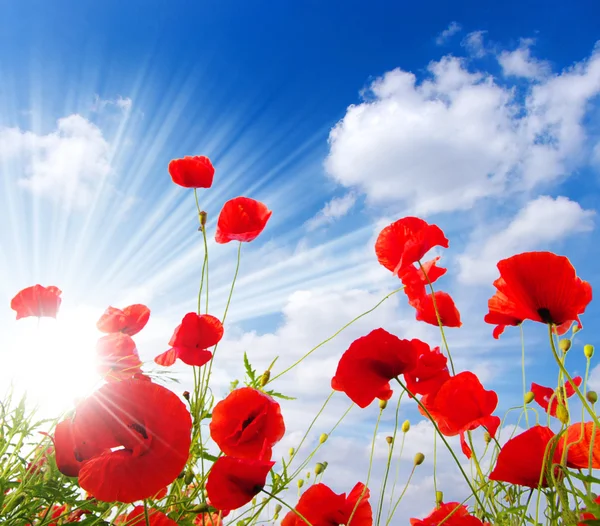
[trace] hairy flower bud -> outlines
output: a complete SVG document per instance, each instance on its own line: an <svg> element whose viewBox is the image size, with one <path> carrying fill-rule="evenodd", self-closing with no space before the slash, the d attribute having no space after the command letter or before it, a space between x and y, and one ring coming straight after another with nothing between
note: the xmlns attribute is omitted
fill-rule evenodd
<svg viewBox="0 0 600 526"><path fill-rule="evenodd" d="M295 454L295 450L292 446L289 450L289 456L291 457Z"/></svg>
<svg viewBox="0 0 600 526"><path fill-rule="evenodd" d="M316 475L323 473L326 467L323 463L317 463L315 466L315 470L314 470Z"/></svg>
<svg viewBox="0 0 600 526"><path fill-rule="evenodd" d="M535 394L533 392L529 391L524 396L524 402L527 404L531 403L534 399L535 398Z"/></svg>
<svg viewBox="0 0 600 526"><path fill-rule="evenodd" d="M303 487L304 483L304 479L300 479L297 481L297 485L299 489Z"/></svg>
<svg viewBox="0 0 600 526"><path fill-rule="evenodd" d="M589 391L586 393L586 397L588 401L592 404L594 404L597 402L598 398L598 396L596 392L594 391Z"/></svg>
<svg viewBox="0 0 600 526"><path fill-rule="evenodd" d="M419 452L419 453L416 454L414 458L414 465L416 466L420 465L424 462L425 458L424 454Z"/></svg>
<svg viewBox="0 0 600 526"><path fill-rule="evenodd" d="M265 387L269 381L270 379L270 372L271 371L267 370L261 375L260 380L260 385L261 387Z"/></svg>
<svg viewBox="0 0 600 526"><path fill-rule="evenodd" d="M280 504L276 504L274 508L274 511L277 515L277 513L281 512L282 508L282 505Z"/></svg>
<svg viewBox="0 0 600 526"><path fill-rule="evenodd" d="M381 410L385 409L387 406L387 400L379 400L379 406Z"/></svg>
<svg viewBox="0 0 600 526"><path fill-rule="evenodd" d="M328 434L324 433L320 435L319 439L319 443L322 444L326 442L328 438Z"/></svg>
<svg viewBox="0 0 600 526"><path fill-rule="evenodd" d="M201 211L199 214L199 219L201 227L203 227L206 225L207 219L207 212L205 211Z"/></svg>
<svg viewBox="0 0 600 526"><path fill-rule="evenodd" d="M568 352L571 347L571 341L568 339L563 339L559 341L559 347L563 352L564 353Z"/></svg>
<svg viewBox="0 0 600 526"><path fill-rule="evenodd" d="M485 443L488 444L490 443L492 439L490 433L486 431L483 436Z"/></svg>
<svg viewBox="0 0 600 526"><path fill-rule="evenodd" d="M393 441L393 437L391 436L386 436L386 442L390 445L392 445Z"/></svg>
<svg viewBox="0 0 600 526"><path fill-rule="evenodd" d="M190 399L190 392L186 390L182 394L182 395L188 402Z"/></svg>
<svg viewBox="0 0 600 526"><path fill-rule="evenodd" d="M407 433L410 429L410 422L409 420L405 420L403 423L401 428L402 432Z"/></svg>
<svg viewBox="0 0 600 526"><path fill-rule="evenodd" d="M193 513L201 513L208 512L210 508L208 504L204 503L200 503L189 510Z"/></svg>
<svg viewBox="0 0 600 526"><path fill-rule="evenodd" d="M194 475L193 471L190 470L186 472L184 478L184 482L186 485L190 485L193 481L194 479Z"/></svg>
<svg viewBox="0 0 600 526"><path fill-rule="evenodd" d="M590 344L586 344L584 347L584 353L586 357L586 358L590 359L593 357L594 353L594 346Z"/></svg>
<svg viewBox="0 0 600 526"><path fill-rule="evenodd" d="M569 413L567 409L564 405L560 404L559 404L556 410L556 416L559 421L565 425L569 423Z"/></svg>

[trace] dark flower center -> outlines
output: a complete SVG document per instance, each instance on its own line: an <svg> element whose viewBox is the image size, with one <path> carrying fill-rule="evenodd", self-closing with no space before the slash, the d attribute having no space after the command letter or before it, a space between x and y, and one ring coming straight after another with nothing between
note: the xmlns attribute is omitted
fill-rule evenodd
<svg viewBox="0 0 600 526"><path fill-rule="evenodd" d="M553 323L553 321L550 312L548 308L538 308L537 312L541 319L543 323Z"/></svg>
<svg viewBox="0 0 600 526"><path fill-rule="evenodd" d="M128 427L134 430L139 434L145 439L149 439L145 428L143 425L137 423L133 423L128 426Z"/></svg>

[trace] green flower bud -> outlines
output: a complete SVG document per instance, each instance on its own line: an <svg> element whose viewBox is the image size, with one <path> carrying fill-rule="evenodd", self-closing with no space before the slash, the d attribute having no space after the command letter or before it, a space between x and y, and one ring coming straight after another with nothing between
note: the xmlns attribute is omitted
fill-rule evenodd
<svg viewBox="0 0 600 526"><path fill-rule="evenodd" d="M589 391L586 393L586 397L588 401L592 404L594 404L597 402L598 398L598 396L596 392L594 391Z"/></svg>
<svg viewBox="0 0 600 526"><path fill-rule="evenodd" d="M201 513L208 512L210 508L207 503L202 503L193 507L190 511L193 513Z"/></svg>
<svg viewBox="0 0 600 526"><path fill-rule="evenodd" d="M319 443L322 444L326 442L328 438L328 434L324 433L320 435L319 439Z"/></svg>
<svg viewBox="0 0 600 526"><path fill-rule="evenodd" d="M194 474L193 471L190 470L185 473L184 483L187 485L189 485L193 482L194 478Z"/></svg>
<svg viewBox="0 0 600 526"><path fill-rule="evenodd" d="M593 357L594 353L594 346L589 344L588 344L584 346L584 353L586 357L586 358L590 359Z"/></svg>
<svg viewBox="0 0 600 526"><path fill-rule="evenodd" d="M289 456L292 457L294 455L295 451L295 450L293 447L289 449Z"/></svg>
<svg viewBox="0 0 600 526"><path fill-rule="evenodd" d="M385 409L387 406L387 400L379 400L379 406L381 410Z"/></svg>
<svg viewBox="0 0 600 526"><path fill-rule="evenodd" d="M206 224L207 220L207 212L203 211L202 210L199 214L199 218L200 224L203 228Z"/></svg>
<svg viewBox="0 0 600 526"><path fill-rule="evenodd" d="M420 465L424 462L425 458L424 454L419 452L419 453L416 454L414 458L414 465L416 466Z"/></svg>
<svg viewBox="0 0 600 526"><path fill-rule="evenodd" d="M410 429L410 422L409 420L405 420L402 425L401 429L403 433L407 433Z"/></svg>
<svg viewBox="0 0 600 526"><path fill-rule="evenodd" d="M569 423L569 413L567 409L564 405L560 404L557 407L556 412L556 416L559 421L565 425Z"/></svg>
<svg viewBox="0 0 600 526"><path fill-rule="evenodd" d="M269 381L270 379L270 371L268 370L266 370L262 375L260 379L260 385L261 387L265 387Z"/></svg>
<svg viewBox="0 0 600 526"><path fill-rule="evenodd" d="M282 509L282 505L280 504L276 504L274 508L274 511L277 515Z"/></svg>
<svg viewBox="0 0 600 526"><path fill-rule="evenodd" d="M297 481L297 485L299 489L303 487L304 483L304 479L300 479Z"/></svg>
<svg viewBox="0 0 600 526"><path fill-rule="evenodd" d="M317 463L315 466L315 474L318 475L324 472L325 468L324 464L322 463Z"/></svg>
<svg viewBox="0 0 600 526"><path fill-rule="evenodd" d="M524 402L527 404L531 403L534 399L535 398L535 394L533 392L529 391L524 396Z"/></svg>
<svg viewBox="0 0 600 526"><path fill-rule="evenodd" d="M568 339L563 339L559 341L559 347L563 352L564 353L568 352L571 347L571 341Z"/></svg>
<svg viewBox="0 0 600 526"><path fill-rule="evenodd" d="M490 433L486 431L483 436L485 443L488 444L490 443L492 439Z"/></svg>
<svg viewBox="0 0 600 526"><path fill-rule="evenodd" d="M394 444L393 443L393 437L391 436L387 436L386 438L386 442L390 445Z"/></svg>

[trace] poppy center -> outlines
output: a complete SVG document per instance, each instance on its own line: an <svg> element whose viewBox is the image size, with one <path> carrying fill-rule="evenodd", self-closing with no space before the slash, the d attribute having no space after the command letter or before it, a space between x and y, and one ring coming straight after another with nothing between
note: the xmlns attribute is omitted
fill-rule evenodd
<svg viewBox="0 0 600 526"><path fill-rule="evenodd" d="M148 435L144 426L138 423L133 423L128 426L131 430L132 429L142 436L143 438L147 440L148 439Z"/></svg>
<svg viewBox="0 0 600 526"><path fill-rule="evenodd" d="M547 308L538 308L537 312L541 319L543 323L553 323L552 316L551 318L550 310Z"/></svg>

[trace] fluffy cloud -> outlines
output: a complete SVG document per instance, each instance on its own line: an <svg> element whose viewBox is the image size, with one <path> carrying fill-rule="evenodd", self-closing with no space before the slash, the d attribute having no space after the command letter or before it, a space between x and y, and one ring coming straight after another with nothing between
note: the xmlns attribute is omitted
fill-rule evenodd
<svg viewBox="0 0 600 526"><path fill-rule="evenodd" d="M334 198L325 205L323 209L319 211L316 215L307 222L306 226L309 231L312 231L324 226L328 225L347 214L356 202L356 195L351 192L343 196Z"/></svg>
<svg viewBox="0 0 600 526"><path fill-rule="evenodd" d="M398 200L413 213L422 214L466 209L482 198L529 190L542 183L551 182L568 175L574 167L581 165L587 137L583 122L590 102L600 91L600 50L595 50L591 57L560 73L547 76L543 81L529 84L524 98L486 73L470 71L464 59L448 56L428 66L429 77L419 82L414 74L398 68L375 80L364 94L364 102L349 107L344 117L329 133L330 152L325 164L326 170L333 179L345 187L356 188L365 193L370 204L399 206Z"/></svg>
<svg viewBox="0 0 600 526"><path fill-rule="evenodd" d="M80 115L76 114L58 120L56 130L46 135L42 135L13 128L0 129L0 160L14 164L15 170L24 174L17 179L20 185L31 192L60 202L67 207L86 208L92 201L96 192L105 179L111 174L110 155L110 146L98 127Z"/></svg>
<svg viewBox="0 0 600 526"><path fill-rule="evenodd" d="M455 21L452 21L447 28L438 35L436 39L436 45L444 45L448 40L457 33L461 31L462 29L461 25Z"/></svg>
<svg viewBox="0 0 600 526"><path fill-rule="evenodd" d="M584 210L579 204L564 197L553 198L548 196L542 196L527 203L506 227L490 235L489 227L484 231L474 232L472 242L465 253L458 257L460 267L459 280L464 283L479 284L490 284L497 276L496 264L498 260L508 257L518 252L537 249L547 249L551 244L560 240L573 233L589 231L593 229L593 217L596 213L591 210Z"/></svg>
<svg viewBox="0 0 600 526"><path fill-rule="evenodd" d="M503 51L498 55L498 60L505 76L509 76L520 77L528 79L539 79L545 77L550 71L550 66L548 62L539 60L531 56L531 47L534 43L532 39L522 39L519 47L513 51Z"/></svg>

